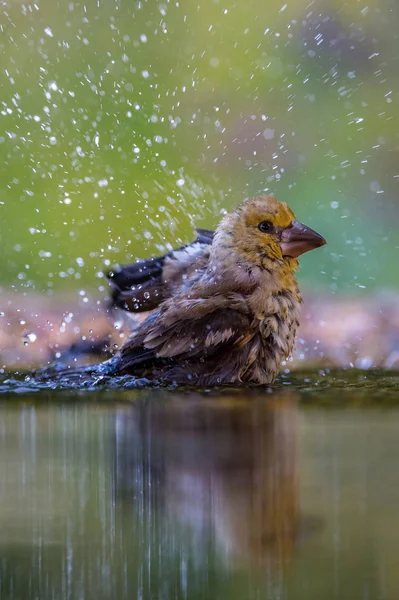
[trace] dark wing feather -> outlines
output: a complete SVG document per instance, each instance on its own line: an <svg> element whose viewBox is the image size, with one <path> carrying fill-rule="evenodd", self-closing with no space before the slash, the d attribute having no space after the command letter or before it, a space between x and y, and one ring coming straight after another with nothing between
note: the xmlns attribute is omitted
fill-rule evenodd
<svg viewBox="0 0 399 600"><path fill-rule="evenodd" d="M137 312L151 310L157 306L163 300L162 289L162 274L164 261L167 255L164 256L140 261L127 266L116 266L106 275L113 289L111 303L111 307L117 307L132 312Z"/></svg>
<svg viewBox="0 0 399 600"><path fill-rule="evenodd" d="M200 243L207 244L212 244L213 239L215 232L211 230L208 230L200 228L196 228L197 237L195 241Z"/></svg>
<svg viewBox="0 0 399 600"><path fill-rule="evenodd" d="M147 319L132 338L122 348L118 368L119 372L148 376L187 384L193 373L197 375L203 372L207 374L206 381L211 382L213 372L216 379L224 372L224 379L233 381L248 368L254 359L251 354L251 347L249 343L256 333L255 329L251 327L252 319L248 313L226 307L215 307L210 300L203 300L186 308L179 319L175 305L173 309L174 316L171 321L167 316L168 311L157 310Z"/></svg>
<svg viewBox="0 0 399 600"><path fill-rule="evenodd" d="M126 289L132 286L142 284L157 277L161 274L165 256L153 258L146 260L141 260L127 266L116 266L106 275L112 284L117 286L121 289Z"/></svg>
<svg viewBox="0 0 399 600"><path fill-rule="evenodd" d="M173 279L180 285L182 275L201 258L201 253L205 253L205 249L212 243L214 232L209 230L197 229L197 237L194 242L171 251L162 256L138 261L130 265L115 267L106 275L113 289L111 303L111 307L117 307L132 312L142 312L154 309L164 300L172 295L175 291L172 285L165 278L165 266L173 264ZM189 252L195 250L197 254Z"/></svg>

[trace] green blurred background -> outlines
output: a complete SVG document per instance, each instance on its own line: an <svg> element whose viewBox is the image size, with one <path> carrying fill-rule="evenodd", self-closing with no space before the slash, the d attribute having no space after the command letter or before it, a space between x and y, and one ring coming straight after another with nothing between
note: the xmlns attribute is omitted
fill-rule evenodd
<svg viewBox="0 0 399 600"><path fill-rule="evenodd" d="M14 0L2 2L0 9L1 160L0 173L0 286L49 291L67 287L102 287L101 271L111 264L149 255L192 238L194 223L213 228L223 210L230 209L247 196L266 190L289 202L299 218L320 231L330 242L325 249L302 257L301 280L333 292L362 292L399 285L398 248L399 131L397 113L399 81L398 4L395 0L267 0L226 0L175 1L89 0L81 2L42 0L30 4Z"/></svg>

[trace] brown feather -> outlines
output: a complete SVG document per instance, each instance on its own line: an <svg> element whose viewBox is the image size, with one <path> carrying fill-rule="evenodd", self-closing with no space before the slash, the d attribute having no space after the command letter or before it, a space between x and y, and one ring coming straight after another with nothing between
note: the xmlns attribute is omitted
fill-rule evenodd
<svg viewBox="0 0 399 600"><path fill-rule="evenodd" d="M144 272L141 286L152 285L159 295L152 300L160 303L122 348L117 372L182 384L211 385L246 382L268 384L276 377L281 363L292 351L297 327L301 298L295 278L297 259L283 254L281 239L285 236L285 247L303 251L304 243L321 245L316 238L316 233L302 225L288 235L283 234L296 223L292 210L269 195L246 201L232 213L224 217L216 231L204 245L201 240L153 261ZM137 291L124 289L121 284L117 297ZM126 277L126 283L139 276L134 270L130 278ZM297 239L302 231L307 237L305 242ZM267 222L267 228L258 225Z"/></svg>

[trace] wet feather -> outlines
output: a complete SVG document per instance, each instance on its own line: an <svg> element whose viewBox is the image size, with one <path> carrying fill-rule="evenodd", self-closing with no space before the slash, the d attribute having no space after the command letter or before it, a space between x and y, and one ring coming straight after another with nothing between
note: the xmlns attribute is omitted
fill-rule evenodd
<svg viewBox="0 0 399 600"><path fill-rule="evenodd" d="M197 240L191 244L161 257L126 267L112 277L115 304L129 310L143 310L152 307L152 312L122 348L116 371L159 380L170 383L205 385L247 383L268 384L275 379L282 361L292 353L298 321L301 298L295 276L298 266L297 255L324 244L324 238L297 221L287 205L270 196L260 196L242 203L235 211L223 218L215 233L199 229ZM145 296L144 288L151 298Z"/></svg>

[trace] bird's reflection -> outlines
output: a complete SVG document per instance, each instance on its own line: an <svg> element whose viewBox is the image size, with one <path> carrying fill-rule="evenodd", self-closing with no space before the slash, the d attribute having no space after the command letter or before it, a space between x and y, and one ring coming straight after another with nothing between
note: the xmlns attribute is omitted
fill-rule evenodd
<svg viewBox="0 0 399 600"><path fill-rule="evenodd" d="M116 486L118 505L130 506L134 504L145 519L158 517L172 525L167 528L170 535L176 535L176 528L185 532L196 547L195 554L201 554L211 541L217 553L233 568L256 566L267 566L272 569L285 566L292 556L297 536L299 509L296 436L297 408L295 396L288 394L257 397L237 397L230 395L214 398L193 393L176 396L171 399L152 399L127 410L122 408L117 418Z"/></svg>

